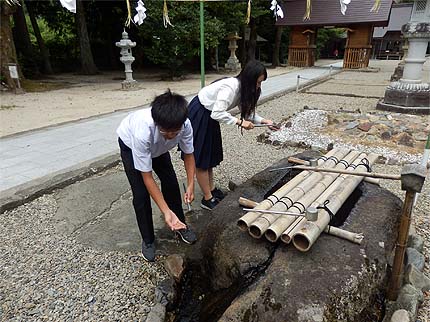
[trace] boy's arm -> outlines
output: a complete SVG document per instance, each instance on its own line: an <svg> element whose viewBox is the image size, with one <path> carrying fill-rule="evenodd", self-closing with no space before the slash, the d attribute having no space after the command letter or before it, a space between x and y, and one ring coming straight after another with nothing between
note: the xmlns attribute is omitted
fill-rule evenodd
<svg viewBox="0 0 430 322"><path fill-rule="evenodd" d="M187 189L186 193L184 197L184 201L187 203L191 203L194 199L194 187L195 165L195 161L193 153L189 154L184 154L184 166L186 171L187 179Z"/></svg>
<svg viewBox="0 0 430 322"><path fill-rule="evenodd" d="M179 220L174 212L170 210L170 209L165 201L163 196L156 183L152 175L152 172L141 172L143 179L145 185L150 195L154 200L157 205L164 216L166 224L168 225L171 230L177 230L186 228L186 225Z"/></svg>

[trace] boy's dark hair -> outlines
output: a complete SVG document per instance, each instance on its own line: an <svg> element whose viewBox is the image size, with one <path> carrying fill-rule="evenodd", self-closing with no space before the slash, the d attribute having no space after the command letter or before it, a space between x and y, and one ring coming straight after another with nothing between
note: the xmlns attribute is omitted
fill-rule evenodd
<svg viewBox="0 0 430 322"><path fill-rule="evenodd" d="M248 118L255 113L256 104L258 100L261 93L261 89L256 89L257 81L260 76L264 74L264 80L268 79L267 78L267 73L266 69L262 63L255 60L250 60L242 70L236 77L240 82L240 102L239 104L241 112L241 118L244 119Z"/></svg>
<svg viewBox="0 0 430 322"><path fill-rule="evenodd" d="M172 93L169 88L166 92L156 97L151 104L151 111L152 117L156 125L164 129L169 130L175 130L181 128L188 116L188 109L187 107L188 103L184 96L174 93Z"/></svg>

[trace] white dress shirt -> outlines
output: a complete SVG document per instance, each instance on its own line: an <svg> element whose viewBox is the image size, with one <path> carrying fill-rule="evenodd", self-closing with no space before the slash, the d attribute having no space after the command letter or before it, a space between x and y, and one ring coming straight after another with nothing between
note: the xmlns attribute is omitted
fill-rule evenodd
<svg viewBox="0 0 430 322"><path fill-rule="evenodd" d="M142 172L152 172L152 159L165 153L179 144L180 149L186 154L190 154L194 152L193 143L193 131L189 119L186 120L177 136L170 140L165 139L159 131L159 127L155 124L151 114L151 108L145 108L129 114L120 124L116 132L120 139L131 149L135 168Z"/></svg>
<svg viewBox="0 0 430 322"><path fill-rule="evenodd" d="M228 111L238 105L240 97L240 83L238 79L234 77L230 77L215 82L201 89L198 94L199 99L202 105L211 112L211 118L221 123L225 123L234 125L237 121L237 118L231 115ZM254 123L259 124L264 119L256 113L255 113L253 118L249 119Z"/></svg>

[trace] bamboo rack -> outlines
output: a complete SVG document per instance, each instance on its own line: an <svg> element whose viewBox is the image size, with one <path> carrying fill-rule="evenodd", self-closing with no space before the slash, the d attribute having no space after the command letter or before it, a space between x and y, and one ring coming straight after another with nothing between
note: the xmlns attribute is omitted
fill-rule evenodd
<svg viewBox="0 0 430 322"><path fill-rule="evenodd" d="M306 178L312 174L311 172L307 171L303 171L297 175L291 180L284 185L269 197L258 204L254 209L261 210L266 210L273 206L277 201L283 197L292 190L300 183ZM261 213L253 212L249 212L238 220L237 224L240 229L244 231L248 230L251 223L261 216ZM321 165L324 163L323 159L327 159L335 155L340 149L334 149L329 151L325 156L318 161L318 164Z"/></svg>
<svg viewBox="0 0 430 322"><path fill-rule="evenodd" d="M263 235L271 242L275 242L280 238L285 243L292 243L299 251L307 251L323 231L359 244L363 239L363 235L349 232L328 225L330 220L330 212L335 214L353 191L369 172L364 172L377 160L378 155L372 153L368 155L360 152L337 149L333 149L317 161L318 167L300 166L294 168L304 170L266 199L257 204L241 197L240 203L257 211L250 211L239 219L237 224L241 230L247 230L252 237L260 239ZM319 208L317 221L308 221L304 214L309 207ZM399 176L371 173L372 178L380 178L397 180ZM295 162L294 158L290 160L291 163ZM297 163L305 161L298 159ZM324 204L328 208L320 207ZM263 210L260 214L259 210Z"/></svg>

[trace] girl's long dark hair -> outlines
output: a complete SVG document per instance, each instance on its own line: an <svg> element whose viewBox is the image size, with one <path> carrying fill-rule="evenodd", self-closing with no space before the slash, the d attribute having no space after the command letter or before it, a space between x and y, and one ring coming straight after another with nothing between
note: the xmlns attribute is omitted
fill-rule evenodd
<svg viewBox="0 0 430 322"><path fill-rule="evenodd" d="M248 118L255 113L255 110L257 102L261 93L261 88L257 88L257 81L260 76L264 74L264 80L268 79L267 78L267 73L266 69L262 63L255 60L250 60L242 70L236 77L240 83L240 100L239 105L241 112L241 119L245 119Z"/></svg>

